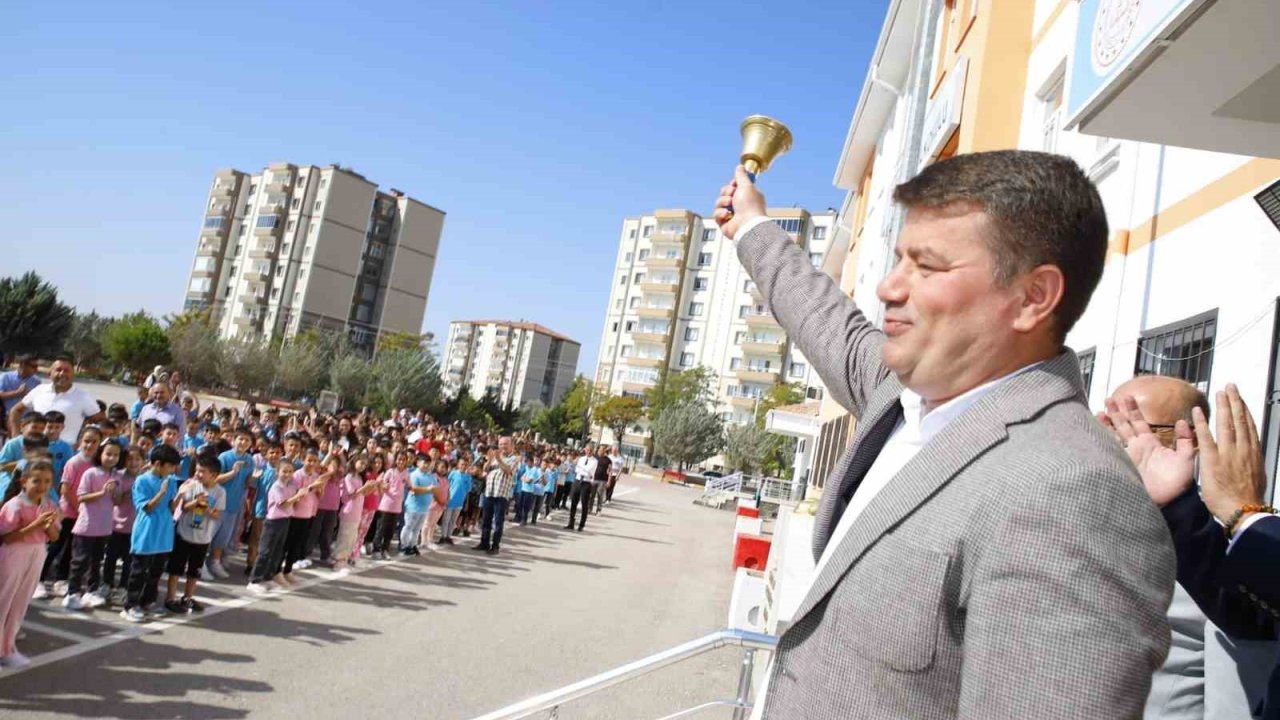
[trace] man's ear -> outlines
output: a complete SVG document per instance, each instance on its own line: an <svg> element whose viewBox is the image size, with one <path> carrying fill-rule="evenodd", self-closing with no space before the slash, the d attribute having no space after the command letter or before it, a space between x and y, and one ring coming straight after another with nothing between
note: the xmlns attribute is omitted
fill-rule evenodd
<svg viewBox="0 0 1280 720"><path fill-rule="evenodd" d="M1030 332L1047 323L1052 323L1054 314L1062 299L1065 288L1065 279L1060 268L1055 265L1045 264L1032 269L1017 281L1021 288L1021 303L1012 328L1019 332Z"/></svg>

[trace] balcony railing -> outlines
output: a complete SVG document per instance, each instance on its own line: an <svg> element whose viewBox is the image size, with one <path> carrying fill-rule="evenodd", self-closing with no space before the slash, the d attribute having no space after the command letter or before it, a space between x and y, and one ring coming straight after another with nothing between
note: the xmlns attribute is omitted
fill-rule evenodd
<svg viewBox="0 0 1280 720"><path fill-rule="evenodd" d="M760 309L756 308L746 313L742 318L748 326L779 326L772 313L765 309Z"/></svg>

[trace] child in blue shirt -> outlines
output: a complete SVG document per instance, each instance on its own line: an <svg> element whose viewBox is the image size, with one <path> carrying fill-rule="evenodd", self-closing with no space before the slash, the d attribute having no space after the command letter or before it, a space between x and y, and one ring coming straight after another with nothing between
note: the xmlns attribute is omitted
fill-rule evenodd
<svg viewBox="0 0 1280 720"><path fill-rule="evenodd" d="M277 471L282 455L282 448L279 443L267 440L263 455L265 464L250 476L250 482L254 492L246 568L246 573L252 573L254 563L258 555L259 547L268 509L268 493L278 477Z"/></svg>
<svg viewBox="0 0 1280 720"><path fill-rule="evenodd" d="M432 492L437 484L436 476L431 470L431 462L429 456L422 454L417 455L417 467L410 475L410 484L406 489L404 504L404 525L401 532L400 545L402 554L409 556L420 555L419 540L432 500Z"/></svg>
<svg viewBox="0 0 1280 720"><path fill-rule="evenodd" d="M449 494L442 522L442 535L441 544L454 545L453 536L458 519L465 505L472 488L472 476L470 472L471 462L465 457L461 457L455 464L454 469L448 473Z"/></svg>
<svg viewBox="0 0 1280 720"><path fill-rule="evenodd" d="M199 427L197 422L187 422L186 431L182 437L179 449L182 456L182 477L190 477L194 471L194 461L197 453L205 444L205 439L199 435Z"/></svg>
<svg viewBox="0 0 1280 720"><path fill-rule="evenodd" d="M519 525L525 525L526 523L537 524L537 512L543 489L543 475L539 460L535 457L524 469L520 477L520 500L517 515L517 521Z"/></svg>
<svg viewBox="0 0 1280 720"><path fill-rule="evenodd" d="M125 608L120 615L129 622L141 622L147 619L147 607L153 605L158 598L158 582L165 569L167 557L173 547L175 530L174 513L178 504L178 480L175 475L181 459L177 449L160 443L150 453L151 470L136 478L132 491L132 500L137 514L130 541L131 568L128 580Z"/></svg>
<svg viewBox="0 0 1280 720"><path fill-rule="evenodd" d="M253 444L253 436L248 430L238 430L235 435L233 448L218 455L224 473L232 473L227 480L221 481L226 494L226 508L221 519L216 533L210 545L210 551L207 566L209 573L218 578L227 578L229 574L223 562L224 550L231 545L239 526L248 481L255 468L251 451Z"/></svg>
<svg viewBox="0 0 1280 720"><path fill-rule="evenodd" d="M75 449L67 442L61 439L61 434L65 427L65 415L58 411L45 412L46 424L45 434L49 443L48 448L54 471L54 477L60 479L66 462L75 455ZM56 502L57 495L53 495Z"/></svg>

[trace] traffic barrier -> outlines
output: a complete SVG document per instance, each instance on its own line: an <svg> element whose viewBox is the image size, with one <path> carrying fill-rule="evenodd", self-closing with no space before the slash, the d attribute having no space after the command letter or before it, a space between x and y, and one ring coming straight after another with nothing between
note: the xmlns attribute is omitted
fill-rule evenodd
<svg viewBox="0 0 1280 720"><path fill-rule="evenodd" d="M736 569L727 625L732 629L763 633L766 623L766 583L762 572L742 568Z"/></svg>
<svg viewBox="0 0 1280 720"><path fill-rule="evenodd" d="M763 570L766 566L771 546L770 539L758 535L740 534L735 539L733 568L746 568L750 570Z"/></svg>
<svg viewBox="0 0 1280 720"><path fill-rule="evenodd" d="M760 512L758 508L739 505L736 513L738 517L753 518L760 518Z"/></svg>

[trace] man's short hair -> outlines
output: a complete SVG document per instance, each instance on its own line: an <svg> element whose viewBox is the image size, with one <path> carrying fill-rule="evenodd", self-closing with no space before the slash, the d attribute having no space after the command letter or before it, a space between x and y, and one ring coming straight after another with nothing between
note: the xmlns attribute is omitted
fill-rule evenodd
<svg viewBox="0 0 1280 720"><path fill-rule="evenodd" d="M27 410L20 417L19 425L23 426L34 423L41 424L47 424L47 419L44 413L32 410Z"/></svg>
<svg viewBox="0 0 1280 720"><path fill-rule="evenodd" d="M46 423L51 424L65 424L66 420L65 414L59 411L51 410L51 411L44 413Z"/></svg>
<svg viewBox="0 0 1280 720"><path fill-rule="evenodd" d="M168 445L160 444L154 447L150 453L150 461L154 464L161 464L176 465L180 464L181 458L178 450Z"/></svg>
<svg viewBox="0 0 1280 720"><path fill-rule="evenodd" d="M30 366L38 366L38 356L34 354L23 354L18 356L17 361L19 367Z"/></svg>
<svg viewBox="0 0 1280 720"><path fill-rule="evenodd" d="M940 208L948 205L970 203L980 207L998 228L989 246L996 268L996 282L1005 284L1018 274L1044 264L1058 266L1064 277L1063 296L1054 312L1055 329L1060 342L1082 315L1102 275L1107 250L1108 224L1103 204L1096 188L1081 168L1069 157L1034 151L1005 150L958 155L928 166L916 176L895 189L893 199L907 208Z"/></svg>
<svg viewBox="0 0 1280 720"><path fill-rule="evenodd" d="M65 352L61 352L53 356L53 362L65 362L69 364L74 368L75 364L75 358L71 353Z"/></svg>

